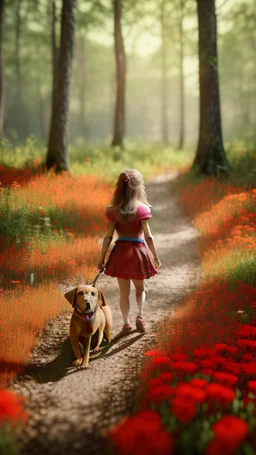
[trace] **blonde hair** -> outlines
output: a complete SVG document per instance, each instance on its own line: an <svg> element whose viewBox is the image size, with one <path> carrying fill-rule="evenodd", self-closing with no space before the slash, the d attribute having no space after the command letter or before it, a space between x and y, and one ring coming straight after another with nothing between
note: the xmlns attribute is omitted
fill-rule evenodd
<svg viewBox="0 0 256 455"><path fill-rule="evenodd" d="M134 169L127 169L120 174L117 182L116 187L112 200L112 205L116 213L117 218L121 221L130 221L135 217L137 208L139 203L142 203L148 206L150 206L147 200L142 174L138 170Z"/></svg>

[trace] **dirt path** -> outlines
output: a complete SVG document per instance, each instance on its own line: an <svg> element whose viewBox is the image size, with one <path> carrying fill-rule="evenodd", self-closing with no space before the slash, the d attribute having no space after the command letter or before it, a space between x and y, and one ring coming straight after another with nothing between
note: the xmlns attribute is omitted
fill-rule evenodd
<svg viewBox="0 0 256 455"><path fill-rule="evenodd" d="M31 357L28 372L13 384L12 388L28 398L29 421L22 435L22 442L24 446L24 454L50 454L71 455L78 454L94 455L107 453L101 431L107 429L133 408L137 381L137 374L144 352L154 341L155 333L160 321L173 311L181 298L195 285L199 278L199 261L196 244L197 233L193 228L188 218L181 214L175 197L172 193L172 183L175 178L175 173L167 176L156 178L146 186L149 201L153 204L151 226L162 263L162 267L157 276L149 280L147 288L148 292L145 313L147 331L144 335L133 331L113 345L109 351L102 356L91 360L89 369L85 370L68 369L71 364L71 353L68 336L70 313L61 314L58 318L47 325ZM103 276L97 284L104 292L112 310L115 335L121 330L122 324L118 301L118 287L115 279ZM133 290L131 320L135 322L136 310Z"/></svg>

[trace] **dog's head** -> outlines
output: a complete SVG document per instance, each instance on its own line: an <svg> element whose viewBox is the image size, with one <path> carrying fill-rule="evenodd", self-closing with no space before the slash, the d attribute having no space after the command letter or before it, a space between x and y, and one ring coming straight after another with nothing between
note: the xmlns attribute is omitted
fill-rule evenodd
<svg viewBox="0 0 256 455"><path fill-rule="evenodd" d="M69 302L77 311L79 313L83 314L89 320L93 318L98 305L102 306L106 305L104 294L99 290L91 285L82 285L75 288L68 292L64 296Z"/></svg>

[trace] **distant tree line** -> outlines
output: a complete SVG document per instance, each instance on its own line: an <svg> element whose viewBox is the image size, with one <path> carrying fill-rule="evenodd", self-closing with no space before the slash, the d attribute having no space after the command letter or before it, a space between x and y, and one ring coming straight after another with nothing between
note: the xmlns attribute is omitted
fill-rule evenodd
<svg viewBox="0 0 256 455"><path fill-rule="evenodd" d="M17 134L17 139L34 131L48 143L47 167L55 167L57 172L69 170L68 153L68 111L73 112L69 122L70 135L86 141L90 138L112 136L111 142L114 147L124 148L128 125L134 137L155 138L166 144L173 140L175 130L177 148L183 148L186 140L186 131L195 129L197 121L196 95L188 94L185 68L186 59L198 54L199 68L199 125L198 144L193 167L207 174L226 173L228 165L223 146L221 112L225 106L224 129L228 128L230 138L236 130L241 135L253 129L256 119L255 97L256 87L254 56L256 41L255 22L255 0L249 0L244 9L244 0L240 0L225 16L223 5L228 2L218 2L219 8L216 12L215 0L172 0L159 0L140 2L133 0L80 0L78 4L73 0L0 0L0 132L2 136ZM135 47L141 33L151 34L159 41L159 48L146 59L126 51L127 35L133 37ZM103 30L107 36L113 35L113 48L96 42L93 38L93 32ZM225 32L217 33L217 25L220 21L229 25ZM220 96L219 77L222 82L222 106ZM191 29L187 27L186 19L191 21Z"/></svg>

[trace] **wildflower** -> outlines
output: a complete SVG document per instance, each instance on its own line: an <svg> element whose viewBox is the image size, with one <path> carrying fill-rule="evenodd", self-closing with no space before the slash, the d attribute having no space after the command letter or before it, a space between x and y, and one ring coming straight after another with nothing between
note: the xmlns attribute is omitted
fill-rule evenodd
<svg viewBox="0 0 256 455"><path fill-rule="evenodd" d="M5 390L0 390L0 423L3 424L8 421L12 424L23 423L26 421L27 414L23 411L22 406L22 399L13 393L9 391Z"/></svg>
<svg viewBox="0 0 256 455"><path fill-rule="evenodd" d="M229 373L221 372L214 372L212 376L217 382L222 383L222 384L232 388L232 387L236 387L236 386L238 382L238 377Z"/></svg>
<svg viewBox="0 0 256 455"><path fill-rule="evenodd" d="M197 412L196 405L195 401L193 399L189 399L186 397L180 396L178 395L174 397L173 398L171 402L171 413L180 421L185 423L191 421L195 417Z"/></svg>
<svg viewBox="0 0 256 455"><path fill-rule="evenodd" d="M143 455L166 455L167 453L171 455L173 452L174 441L171 435L167 433L162 424L160 415L157 412L149 410L144 410L134 416L128 418L121 422L120 424L110 431L109 437L118 455L139 455L143 451Z"/></svg>
<svg viewBox="0 0 256 455"><path fill-rule="evenodd" d="M206 386L206 392L208 397L208 401L212 402L210 403L218 402L223 406L225 406L232 402L235 397L235 392L234 390L230 388L217 383L211 383Z"/></svg>
<svg viewBox="0 0 256 455"><path fill-rule="evenodd" d="M147 398L150 402L157 404L161 403L160 402L168 400L173 394L174 390L172 386L167 385L163 384L152 388L149 392Z"/></svg>
<svg viewBox="0 0 256 455"><path fill-rule="evenodd" d="M239 447L245 440L248 434L248 424L243 420L239 417L232 415L224 415L223 417L212 425L212 430L214 434L216 439L222 442L227 445L234 450L237 450Z"/></svg>

